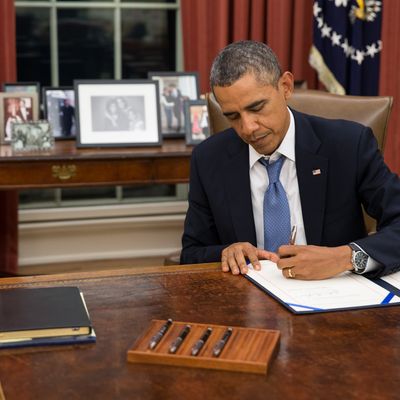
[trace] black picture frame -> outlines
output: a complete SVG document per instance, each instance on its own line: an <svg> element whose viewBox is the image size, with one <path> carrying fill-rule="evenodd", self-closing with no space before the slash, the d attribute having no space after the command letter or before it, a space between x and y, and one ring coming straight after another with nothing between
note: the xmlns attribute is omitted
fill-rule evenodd
<svg viewBox="0 0 400 400"><path fill-rule="evenodd" d="M20 93L24 92L33 93L31 92L37 93L38 97L40 97L40 83L38 82L33 81L29 82L4 82L2 86L2 91L8 93L13 93L17 92Z"/></svg>
<svg viewBox="0 0 400 400"><path fill-rule="evenodd" d="M43 86L42 93L44 118L48 120L52 129L54 140L61 140L76 139L76 115L75 92L73 86L63 86L59 87L47 86Z"/></svg>
<svg viewBox="0 0 400 400"><path fill-rule="evenodd" d="M76 147L127 147L160 146L162 142L159 106L159 95L158 82L151 80L75 80L74 84L76 111L77 140Z"/></svg>
<svg viewBox="0 0 400 400"><path fill-rule="evenodd" d="M197 72L156 72L152 71L148 73L148 78L159 82L160 114L161 128L162 134L164 138L181 138L185 137L185 125L184 100L196 100L200 98L199 81L199 76Z"/></svg>
<svg viewBox="0 0 400 400"><path fill-rule="evenodd" d="M185 110L185 128L186 132L185 137L186 143L189 145L195 145L201 142L210 136L210 130L209 115L206 100L186 100L184 104Z"/></svg>

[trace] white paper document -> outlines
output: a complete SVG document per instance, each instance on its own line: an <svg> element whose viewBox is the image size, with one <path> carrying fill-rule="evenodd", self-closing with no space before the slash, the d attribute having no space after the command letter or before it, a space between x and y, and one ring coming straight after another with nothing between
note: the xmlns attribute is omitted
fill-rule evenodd
<svg viewBox="0 0 400 400"><path fill-rule="evenodd" d="M307 313L370 307L400 304L400 298L391 290L383 287L365 277L348 272L330 279L309 281L285 278L282 273L273 262L266 260L261 260L261 270L257 271L253 269L252 265L249 265L249 271L245 276L262 289L269 293L292 311L296 313ZM400 287L400 272L397 278L399 287Z"/></svg>
<svg viewBox="0 0 400 400"><path fill-rule="evenodd" d="M400 272L396 272L396 273L389 275L385 276L381 278L380 279L388 283L398 289L400 289Z"/></svg>

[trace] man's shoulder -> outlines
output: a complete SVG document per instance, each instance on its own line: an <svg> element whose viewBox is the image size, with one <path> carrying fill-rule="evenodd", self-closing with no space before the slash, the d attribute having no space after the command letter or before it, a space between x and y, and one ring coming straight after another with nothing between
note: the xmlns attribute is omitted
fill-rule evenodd
<svg viewBox="0 0 400 400"><path fill-rule="evenodd" d="M337 131L337 129L348 129L352 130L357 129L364 129L365 126L355 121L343 119L335 119L327 118L311 114L302 113L292 109L296 121L303 120L307 121L312 127L318 129L318 128L331 129Z"/></svg>
<svg viewBox="0 0 400 400"><path fill-rule="evenodd" d="M324 118L319 116L301 113L295 111L294 115L296 123L296 133L297 130L305 132L313 133L318 139L328 147L332 145L340 146L343 145L347 146L351 144L356 145L362 137L368 136L368 129L363 125L357 122L343 119L334 119Z"/></svg>
<svg viewBox="0 0 400 400"><path fill-rule="evenodd" d="M216 153L221 154L225 152L229 148L243 145L244 143L232 128L229 128L225 130L212 135L208 138L196 146L193 152L200 155L205 154L208 156L210 156Z"/></svg>

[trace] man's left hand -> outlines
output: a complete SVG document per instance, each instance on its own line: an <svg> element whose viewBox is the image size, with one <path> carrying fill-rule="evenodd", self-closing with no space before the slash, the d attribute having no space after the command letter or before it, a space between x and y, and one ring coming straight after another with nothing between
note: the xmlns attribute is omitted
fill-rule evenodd
<svg viewBox="0 0 400 400"><path fill-rule="evenodd" d="M351 249L348 245L336 247L324 247L309 245L284 245L279 248L278 253L280 260L277 262L278 268L282 270L282 274L287 278L306 280L320 280L330 278L343 272L352 269L351 258Z"/></svg>

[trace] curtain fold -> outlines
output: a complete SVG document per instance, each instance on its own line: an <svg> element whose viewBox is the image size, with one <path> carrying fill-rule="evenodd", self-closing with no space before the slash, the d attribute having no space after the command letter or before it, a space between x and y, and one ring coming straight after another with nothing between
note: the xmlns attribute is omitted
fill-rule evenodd
<svg viewBox="0 0 400 400"><path fill-rule="evenodd" d="M294 26L293 25L293 10L294 12L293 4L293 0L281 0L279 1L268 1L267 36L267 43L276 53L281 64L282 70L290 70L292 58L292 50L294 46L294 43L292 43Z"/></svg>
<svg viewBox="0 0 400 400"><path fill-rule="evenodd" d="M194 0L181 0L181 8L183 35L184 58L185 71L199 71L200 81L200 89L201 93L209 92L208 73L213 58L218 51L228 43L229 37L228 38L230 20L229 18L230 0L204 0L200 1Z"/></svg>
<svg viewBox="0 0 400 400"><path fill-rule="evenodd" d="M385 148L385 161L394 172L400 175L400 103L400 77L399 73L400 61L400 47L397 40L400 36L400 26L399 22L400 16L400 2L397 0L385 0L383 6L381 38L383 45L380 62L380 77L379 94L393 96L394 98L393 106L390 118L388 130L387 140Z"/></svg>
<svg viewBox="0 0 400 400"><path fill-rule="evenodd" d="M14 274L17 272L18 258L18 195L17 191L12 191L0 190L0 276L3 274ZM15 13L14 0L0 0L0 85L4 82L12 82L16 80L16 48L15 25Z"/></svg>
<svg viewBox="0 0 400 400"><path fill-rule="evenodd" d="M266 2L263 0L253 0L251 9L251 13L250 17L252 22L250 25L250 35L251 39L259 41L265 41L267 38L266 15L267 17Z"/></svg>

